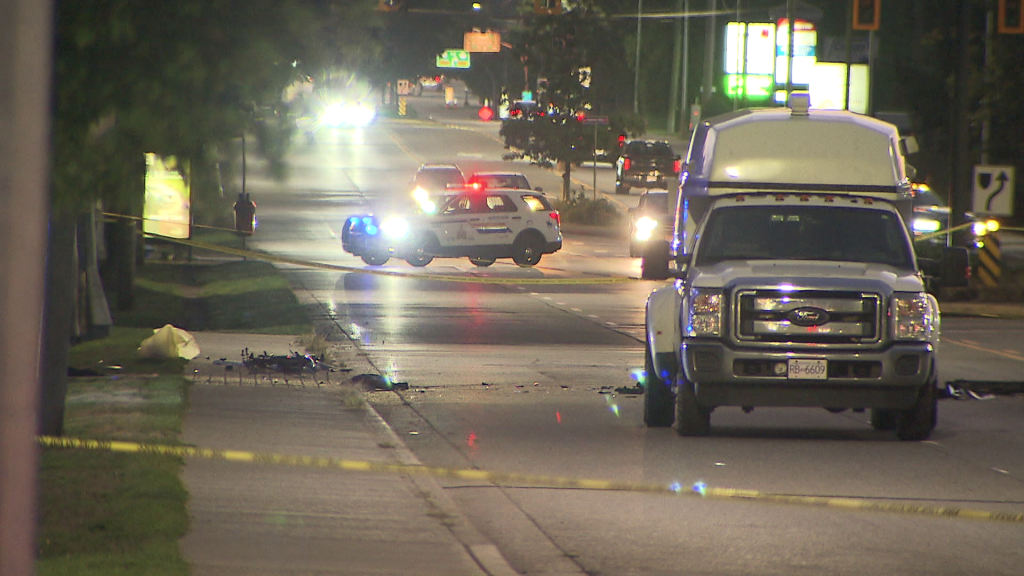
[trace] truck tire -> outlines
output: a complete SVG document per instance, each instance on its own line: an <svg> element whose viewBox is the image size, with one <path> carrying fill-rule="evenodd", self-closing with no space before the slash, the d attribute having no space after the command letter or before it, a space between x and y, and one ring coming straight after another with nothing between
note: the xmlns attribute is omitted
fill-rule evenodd
<svg viewBox="0 0 1024 576"><path fill-rule="evenodd" d="M673 424L674 416L674 399L670 388L670 384L660 377L655 371L650 343L646 343L645 362L644 397L644 424L649 427L668 427Z"/></svg>
<svg viewBox="0 0 1024 576"><path fill-rule="evenodd" d="M675 430L681 436L707 436L710 432L710 410L700 405L696 397L693 384L681 378L676 391L675 413Z"/></svg>
<svg viewBox="0 0 1024 576"><path fill-rule="evenodd" d="M892 409L876 409L871 409L870 418L870 422L873 429L879 431L887 431L894 430L896 426L896 411Z"/></svg>
<svg viewBox="0 0 1024 576"><path fill-rule="evenodd" d="M934 381L931 381L921 389L918 399L911 408L896 411L895 426L897 437L904 441L922 441L928 439L936 424L937 418L937 398Z"/></svg>

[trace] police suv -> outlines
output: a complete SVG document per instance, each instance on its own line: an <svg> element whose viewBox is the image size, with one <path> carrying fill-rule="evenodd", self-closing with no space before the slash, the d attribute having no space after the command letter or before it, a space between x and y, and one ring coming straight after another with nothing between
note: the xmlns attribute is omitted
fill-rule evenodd
<svg viewBox="0 0 1024 576"><path fill-rule="evenodd" d="M392 256L404 259L412 266L426 266L435 258L467 257L474 265L482 267L490 266L499 258L510 258L519 266L535 266L544 254L551 254L561 249L562 241L560 216L545 196L538 192L520 189L488 189L476 182L460 190L449 189L448 194L436 211L428 213L354 216L346 221L342 234L343 250L362 258L368 265L384 265Z"/></svg>
<svg viewBox="0 0 1024 576"><path fill-rule="evenodd" d="M873 428L894 431L901 440L922 440L929 436L936 423L939 386L937 361L940 321L938 302L928 291L924 271L945 277L943 282L966 281L966 249L947 248L939 261L927 262L915 256L908 224L912 206L905 143L891 124L849 112L809 110L806 99L795 99L790 108L745 110L706 120L693 134L678 193L670 212L676 214L672 241L661 250L663 261L645 263L676 278L672 284L654 291L647 300L644 421L650 427L674 425L680 435L708 435L712 411L720 407L822 407L831 411L870 410ZM657 251L648 251L647 260L658 259Z"/></svg>

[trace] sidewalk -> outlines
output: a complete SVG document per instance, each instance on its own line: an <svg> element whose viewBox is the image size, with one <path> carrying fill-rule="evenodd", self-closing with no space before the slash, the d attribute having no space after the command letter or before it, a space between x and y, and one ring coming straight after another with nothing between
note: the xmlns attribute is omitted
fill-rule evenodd
<svg viewBox="0 0 1024 576"><path fill-rule="evenodd" d="M492 544L486 541L467 521L433 478L263 464L241 464L214 460L187 459L182 477L189 494L190 530L179 545L195 576L380 575L511 576L516 574ZM202 353L185 368L194 380L182 440L198 447L419 465L415 457L369 405L352 406L351 398L362 399L362 392L351 393L350 377L372 371L355 357L346 360L347 371L285 378L282 374L253 374L241 364L243 347L256 354L285 355L301 349L292 336L207 333L193 333Z"/></svg>

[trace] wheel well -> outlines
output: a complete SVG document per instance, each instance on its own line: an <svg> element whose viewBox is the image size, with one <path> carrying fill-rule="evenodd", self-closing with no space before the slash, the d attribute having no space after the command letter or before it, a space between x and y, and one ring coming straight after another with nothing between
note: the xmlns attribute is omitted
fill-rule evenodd
<svg viewBox="0 0 1024 576"><path fill-rule="evenodd" d="M522 231L516 238L514 243L518 244L522 240L530 238L537 239L543 245L545 240L542 233L535 229L531 228Z"/></svg>

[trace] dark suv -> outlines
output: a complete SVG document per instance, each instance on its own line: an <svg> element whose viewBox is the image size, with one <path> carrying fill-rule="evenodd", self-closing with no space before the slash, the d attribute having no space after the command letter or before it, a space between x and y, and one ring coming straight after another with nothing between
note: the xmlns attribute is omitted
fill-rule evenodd
<svg viewBox="0 0 1024 576"><path fill-rule="evenodd" d="M681 159L666 141L633 140L626 143L616 163L616 194L628 194L632 187L669 189L677 186L681 167Z"/></svg>

